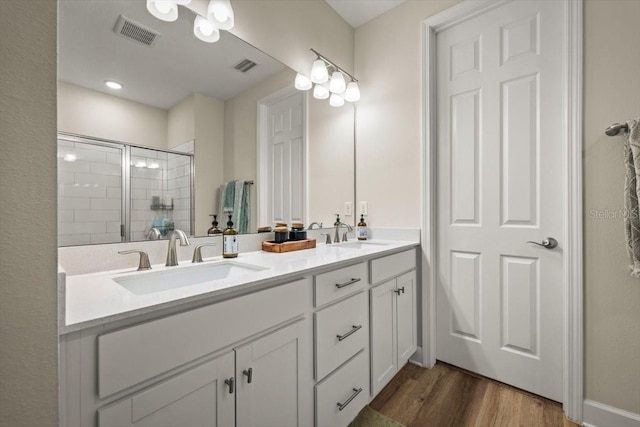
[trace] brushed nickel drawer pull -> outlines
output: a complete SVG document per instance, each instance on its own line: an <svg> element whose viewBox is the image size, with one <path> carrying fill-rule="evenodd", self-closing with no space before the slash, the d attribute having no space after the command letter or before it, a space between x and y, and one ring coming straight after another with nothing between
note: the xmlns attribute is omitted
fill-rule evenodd
<svg viewBox="0 0 640 427"><path fill-rule="evenodd" d="M343 335L337 335L338 341L341 341L345 339L354 333L362 328L362 325L353 325L351 330Z"/></svg>
<svg viewBox="0 0 640 427"><path fill-rule="evenodd" d="M354 399L361 393L363 389L361 388L355 389L357 388L353 388L353 392L355 392L343 403L339 403L338 401L337 405L340 412L341 411L349 405L353 399Z"/></svg>
<svg viewBox="0 0 640 427"><path fill-rule="evenodd" d="M247 382L248 384L252 383L252 378L253 370L251 367L247 370L243 370L243 373L246 377L247 375Z"/></svg>
<svg viewBox="0 0 640 427"><path fill-rule="evenodd" d="M347 286L351 285L360 281L361 281L361 278L352 278L352 279L344 283L338 283L334 285L339 289Z"/></svg>
<svg viewBox="0 0 640 427"><path fill-rule="evenodd" d="M225 384L228 385L229 389L229 393L232 394L234 393L234 382L235 382L233 377L224 380Z"/></svg>

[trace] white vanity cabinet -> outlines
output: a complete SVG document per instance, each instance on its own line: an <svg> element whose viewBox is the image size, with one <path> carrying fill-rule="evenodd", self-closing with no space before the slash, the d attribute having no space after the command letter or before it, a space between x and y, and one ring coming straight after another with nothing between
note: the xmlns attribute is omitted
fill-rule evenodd
<svg viewBox="0 0 640 427"><path fill-rule="evenodd" d="M417 331L416 256L415 251L411 250L376 260L371 261L372 277L379 279L370 290L371 320L371 373L372 395L377 395L382 389L408 361L417 348Z"/></svg>
<svg viewBox="0 0 640 427"><path fill-rule="evenodd" d="M232 391L234 374L234 353L228 353L133 395L98 410L98 426L103 427L168 427L231 426L235 425L235 395Z"/></svg>
<svg viewBox="0 0 640 427"><path fill-rule="evenodd" d="M408 360L417 348L416 277L416 249L411 249L384 255L365 254L334 266L328 265L290 273L285 277L261 284L249 283L241 291L215 298L161 307L65 333L60 338L61 427L192 427L200 426L241 427L267 426L296 427L346 427L366 404L375 396ZM277 262L278 258L269 255L269 261Z"/></svg>

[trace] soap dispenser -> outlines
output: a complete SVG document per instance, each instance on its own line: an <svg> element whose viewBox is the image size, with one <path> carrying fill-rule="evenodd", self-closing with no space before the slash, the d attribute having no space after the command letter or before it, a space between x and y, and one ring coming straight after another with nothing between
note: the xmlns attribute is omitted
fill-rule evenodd
<svg viewBox="0 0 640 427"><path fill-rule="evenodd" d="M218 226L217 215L213 214L208 215L213 217L212 227L208 229L208 233L207 231L208 236L213 236L221 234L223 234L223 232Z"/></svg>
<svg viewBox="0 0 640 427"><path fill-rule="evenodd" d="M227 227L223 233L223 258L234 258L238 256L238 245L237 240L238 234L237 230L233 228L232 216L233 215L229 214L229 219L227 223Z"/></svg>
<svg viewBox="0 0 640 427"><path fill-rule="evenodd" d="M364 217L365 216L361 215L360 221L357 225L356 235L358 240L367 240L367 225L365 221L364 222Z"/></svg>

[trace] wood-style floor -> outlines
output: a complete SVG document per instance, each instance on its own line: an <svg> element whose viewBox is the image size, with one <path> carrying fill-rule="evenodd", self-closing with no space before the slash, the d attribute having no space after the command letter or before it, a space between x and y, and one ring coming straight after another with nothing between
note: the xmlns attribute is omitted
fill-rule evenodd
<svg viewBox="0 0 640 427"><path fill-rule="evenodd" d="M372 408L392 419L409 427L419 426L448 427L486 426L577 427L575 423L566 420L560 404L489 379L475 375L449 365L438 362L433 369L424 369L409 363L398 374L379 394L370 404Z"/></svg>

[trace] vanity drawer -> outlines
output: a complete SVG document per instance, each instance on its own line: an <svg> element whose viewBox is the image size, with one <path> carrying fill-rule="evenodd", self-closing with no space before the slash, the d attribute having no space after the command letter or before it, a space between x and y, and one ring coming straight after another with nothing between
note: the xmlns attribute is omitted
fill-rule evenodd
<svg viewBox="0 0 640 427"><path fill-rule="evenodd" d="M366 263L361 263L325 273L316 275L315 278L315 307L318 307L338 299L342 297L364 288L368 281L368 273Z"/></svg>
<svg viewBox="0 0 640 427"><path fill-rule="evenodd" d="M103 398L231 345L245 338L287 321L303 314L311 299L311 285L308 279L293 282L199 308L102 335L98 337L98 396Z"/></svg>
<svg viewBox="0 0 640 427"><path fill-rule="evenodd" d="M401 274L416 268L416 249L412 249L407 251L387 256L377 259L371 260L371 283L375 284L397 276Z"/></svg>
<svg viewBox="0 0 640 427"><path fill-rule="evenodd" d="M365 349L321 383L316 385L316 427L346 427L369 401L369 362L368 353Z"/></svg>
<svg viewBox="0 0 640 427"><path fill-rule="evenodd" d="M366 292L362 292L334 305L321 310L315 314L316 380L320 380L354 355L368 345L368 300Z"/></svg>

